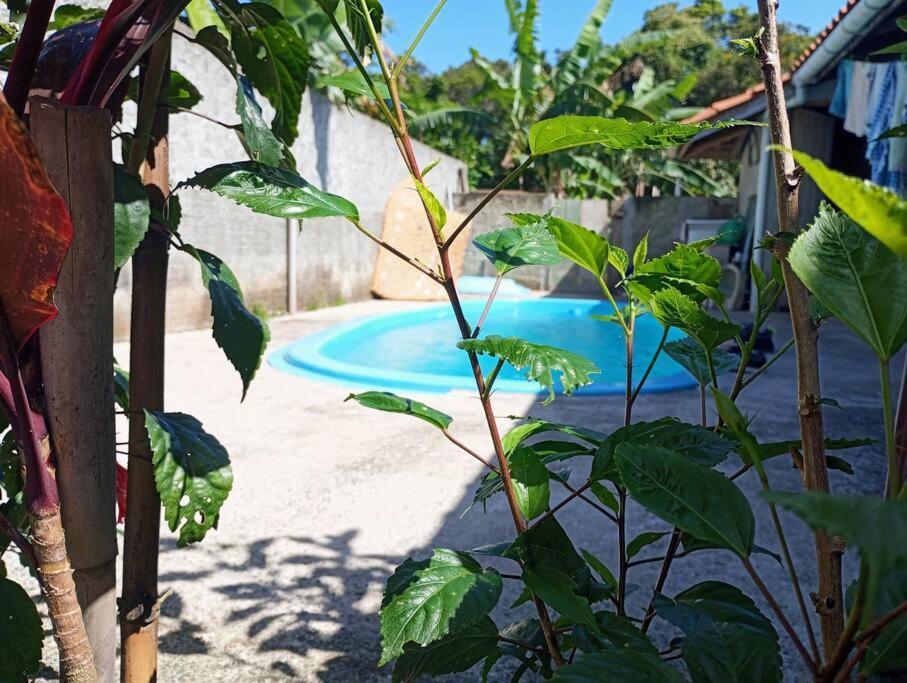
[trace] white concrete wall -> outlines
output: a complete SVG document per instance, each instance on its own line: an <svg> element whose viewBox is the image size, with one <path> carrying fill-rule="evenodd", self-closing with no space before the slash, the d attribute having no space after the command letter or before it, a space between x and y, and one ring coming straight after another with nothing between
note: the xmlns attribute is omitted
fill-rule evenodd
<svg viewBox="0 0 907 683"><path fill-rule="evenodd" d="M320 188L347 198L358 206L364 225L380 234L387 196L407 174L389 129L381 123L347 107L333 105L321 95L306 92L299 121L299 137L292 149L301 175ZM287 310L287 221L257 214L207 192L186 189L179 192L183 213L180 232L184 240L221 257L237 273L249 306L257 305L273 312ZM297 259L298 306L302 309L368 297L377 248L342 219L305 220L299 240ZM246 159L244 152L233 132L191 114L181 113L171 117L170 153L172 186L213 164ZM229 124L239 122L235 110L235 85L229 73L203 50L178 36L174 38L173 67L198 87L204 98L194 110ZM168 328L183 329L209 325L210 303L194 260L181 252L172 253L168 292ZM417 143L416 156L423 164L440 157L441 162L431 173L430 186L441 200L464 189L466 164ZM130 275L128 266L121 274L115 301L118 339L129 333ZM131 122L134 109L126 108L125 119ZM263 98L259 98L269 121L271 115Z"/></svg>

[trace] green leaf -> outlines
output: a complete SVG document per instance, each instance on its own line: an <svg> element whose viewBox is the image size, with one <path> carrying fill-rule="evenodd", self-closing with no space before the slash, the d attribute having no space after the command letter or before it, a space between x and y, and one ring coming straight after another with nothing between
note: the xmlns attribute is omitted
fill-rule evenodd
<svg viewBox="0 0 907 683"><path fill-rule="evenodd" d="M297 137L297 124L301 108L302 95L306 86L311 61L306 44L294 27L275 9L261 2L241 3L234 0L218 0L229 10L220 12L221 17L230 29L233 51L246 76L250 79L256 90L266 97L277 112L271 126L274 134L290 146Z"/></svg>
<svg viewBox="0 0 907 683"><path fill-rule="evenodd" d="M532 448L521 446L514 450L507 458L508 465L514 486L514 492L520 509L527 519L533 519L544 513L549 505L550 497L550 475L545 465Z"/></svg>
<svg viewBox="0 0 907 683"><path fill-rule="evenodd" d="M907 500L885 500L873 497L836 495L815 492L793 493L768 491L760 493L764 499L791 510L813 528L842 537L851 545L858 546L861 559L869 569L866 577L867 607L864 611L864 626L873 616L883 577L888 573L903 566L907 559L907 543L892 541L907 538Z"/></svg>
<svg viewBox="0 0 907 683"><path fill-rule="evenodd" d="M820 190L853 220L903 259L907 259L907 202L899 197L895 192L861 179L845 175L829 168L820 161L800 152L793 151L793 156L818 185Z"/></svg>
<svg viewBox="0 0 907 683"><path fill-rule="evenodd" d="M748 501L737 487L723 475L709 468L689 461L686 457L662 448L641 446L630 443L617 446L615 457L623 481L636 501L650 512L693 536L730 550L744 558L750 554L754 539L755 521Z"/></svg>
<svg viewBox="0 0 907 683"><path fill-rule="evenodd" d="M667 287L654 293L648 305L653 316L664 326L678 328L693 338L706 349L711 350L720 344L740 334L740 326L717 319L709 315L691 298L672 287Z"/></svg>
<svg viewBox="0 0 907 683"><path fill-rule="evenodd" d="M637 555L644 548L656 542L671 532L643 532L628 543L626 548L627 558L631 558Z"/></svg>
<svg viewBox="0 0 907 683"><path fill-rule="evenodd" d="M649 231L647 231L634 250L633 259L634 271L638 270L643 267L646 262L648 251L648 243Z"/></svg>
<svg viewBox="0 0 907 683"><path fill-rule="evenodd" d="M711 377L707 357L703 348L698 342L689 337L681 340L666 343L663 350L676 362L686 369L696 380L700 385L705 386L711 384ZM714 348L711 353L716 375L738 370L741 356L725 351L720 348Z"/></svg>
<svg viewBox="0 0 907 683"><path fill-rule="evenodd" d="M184 76L180 73L176 71L170 71L169 77L169 81L161 90L158 104L176 109L191 109L202 100L202 96L198 89Z"/></svg>
<svg viewBox="0 0 907 683"><path fill-rule="evenodd" d="M151 445L155 482L164 511L164 517L171 531L179 530L178 546L182 547L202 540L209 529L216 527L220 510L232 487L233 476L228 453L216 438L204 430L201 422L188 414L145 410L145 424Z"/></svg>
<svg viewBox="0 0 907 683"><path fill-rule="evenodd" d="M279 166L284 156L283 147L281 143L268 126L262 115L261 109L254 97L254 93L245 78L239 78L237 82L236 111L240 118L242 127L242 137L248 150L251 160L270 166Z"/></svg>
<svg viewBox="0 0 907 683"><path fill-rule="evenodd" d="M594 615L588 601L575 592L577 584L569 575L556 568L546 566L523 570L523 580L529 590L564 617L574 623L583 625L594 631L599 630Z"/></svg>
<svg viewBox="0 0 907 683"><path fill-rule="evenodd" d="M43 637L43 629L41 619L35 604L24 589L16 583L6 578L0 578L0 680L10 683L26 682L34 679L41 667L41 657Z"/></svg>
<svg viewBox="0 0 907 683"><path fill-rule="evenodd" d="M423 203L431 215L438 233L441 235L447 221L447 216L444 207L431 190L418 180L413 178L416 189Z"/></svg>
<svg viewBox="0 0 907 683"><path fill-rule="evenodd" d="M246 308L240 286L234 273L216 256L187 244L181 248L196 259L200 265L203 284L208 290L212 304L213 334L215 340L230 362L240 375L243 386L242 399L246 397L247 390L259 367L270 336L268 324Z"/></svg>
<svg viewBox="0 0 907 683"><path fill-rule="evenodd" d="M885 628L871 644L860 663L860 671L865 676L871 676L889 671L907 668L907 613L899 617ZM882 584L877 605L877 612L882 615L890 612L907 599L907 571L901 570L890 573L882 579Z"/></svg>
<svg viewBox="0 0 907 683"><path fill-rule="evenodd" d="M576 389L591 383L590 375L601 372L591 360L559 348L532 343L517 337L501 337L496 334L479 339L469 339L458 342L457 346L466 351L499 358L506 361L518 371L527 368L526 376L528 380L537 382L548 391L548 397L542 404L547 404L554 400L554 372L560 373L560 380L565 394L572 394Z"/></svg>
<svg viewBox="0 0 907 683"><path fill-rule="evenodd" d="M720 302L724 299L719 287L721 280L722 269L718 260L692 245L678 243L673 250L662 256L655 258L640 266L634 273L629 282L641 285L649 292L653 293L667 287L672 287L699 302L707 298ZM648 296L642 297L644 301L648 301Z"/></svg>
<svg viewBox="0 0 907 683"><path fill-rule="evenodd" d="M53 21L49 24L48 28L52 30L58 31L72 25L80 23L102 19L105 14L105 9L101 8L92 8L84 7L77 5L67 4L58 6L55 10L53 16Z"/></svg>
<svg viewBox="0 0 907 683"><path fill-rule="evenodd" d="M907 340L907 260L900 258L874 237L861 229L853 222L824 204L813 225L799 237L790 250L789 259L794 272L822 304L870 346L880 359L890 359Z"/></svg>
<svg viewBox="0 0 907 683"><path fill-rule="evenodd" d="M442 430L448 429L453 420L453 418L420 402L387 392L371 391L357 394L350 394L344 401L354 400L368 408L389 412L406 414L420 419Z"/></svg>
<svg viewBox="0 0 907 683"><path fill-rule="evenodd" d="M464 553L443 549L435 549L430 560L415 561L408 558L388 580L380 613L382 647L379 666L397 657L404 652L404 644L411 642L425 646L445 636L482 621L498 602L502 589L502 578L493 568L484 569L471 557Z"/></svg>
<svg viewBox="0 0 907 683"><path fill-rule="evenodd" d="M398 659L395 666L392 679L394 683L409 683L416 680L421 676L436 676L467 671L497 650L498 630L493 621L486 616L476 623L448 635L424 647L408 643L404 646L403 653Z"/></svg>
<svg viewBox="0 0 907 683"><path fill-rule="evenodd" d="M503 554L504 557L516 560L533 569L552 568L571 574L585 568L586 564L574 547L569 537L554 516L550 516L530 527L519 535Z"/></svg>
<svg viewBox="0 0 907 683"><path fill-rule="evenodd" d="M604 485L597 481L593 481L590 485L590 490L601 503L610 509L615 512L619 512L619 503L613 493Z"/></svg>
<svg viewBox="0 0 907 683"><path fill-rule="evenodd" d="M677 418L666 417L652 422L639 422L617 429L602 442L594 458L590 478L594 480L607 479L619 479L619 473L614 462L615 450L622 444L631 444L641 446L653 446L666 448L694 462L711 468L724 461L728 453L734 450L735 444L712 430L696 425L680 422Z"/></svg>
<svg viewBox="0 0 907 683"><path fill-rule="evenodd" d="M475 238L474 244L493 264L498 275L502 276L519 267L527 265L554 265L560 263L562 259L555 239L547 229L543 221L532 225L508 228L482 234Z"/></svg>
<svg viewBox="0 0 907 683"><path fill-rule="evenodd" d="M197 34L207 27L213 27L226 39L230 39L230 34L223 22L213 8L208 0L190 0L186 7L186 13L191 27Z"/></svg>
<svg viewBox="0 0 907 683"><path fill-rule="evenodd" d="M758 444L758 450L759 458L763 461L776 457L789 454L792 448L802 451L802 444L801 440L786 440L788 441L770 442L762 443ZM875 443L875 440L868 438L842 439L837 439L825 438L825 450L841 450L865 446Z"/></svg>
<svg viewBox="0 0 907 683"><path fill-rule="evenodd" d="M614 649L603 653L585 654L572 663L558 669L550 680L556 683L600 683L604 681L648 681L660 683L682 683L683 678L677 671L661 660L660 656L645 653L630 649Z"/></svg>
<svg viewBox="0 0 907 683"><path fill-rule="evenodd" d="M520 416L512 419L528 420L509 431L502 439L504 450L508 453L531 437L547 433L564 434L598 446L604 441L607 435L582 427L552 422L535 418L528 418Z"/></svg>
<svg viewBox="0 0 907 683"><path fill-rule="evenodd" d="M609 260L610 244L602 235L586 228L555 216L543 217L531 214L512 214L511 217L516 225L529 225L544 221L547 221L547 229L554 238L561 255L582 268L591 272L598 277L604 276Z"/></svg>
<svg viewBox="0 0 907 683"><path fill-rule="evenodd" d="M113 369L114 379L114 398L117 405L124 411L128 411L129 407L129 373L115 364Z"/></svg>
<svg viewBox="0 0 907 683"><path fill-rule="evenodd" d="M321 191L294 172L268 166L252 161L219 164L209 168L178 185L174 191L184 187L191 187L209 190L259 213L282 218L297 218L342 217L357 221L360 215L355 205L339 196Z"/></svg>
<svg viewBox="0 0 907 683"><path fill-rule="evenodd" d="M151 214L147 192L138 176L131 173L122 165L114 163L114 269L119 269L131 258L149 228Z"/></svg>
<svg viewBox="0 0 907 683"><path fill-rule="evenodd" d="M770 620L761 613L751 599L735 587L721 582L707 581L696 585L677 595L673 600L662 595L656 595L654 603L657 615L681 629L685 635L681 646L682 654L694 683L709 683L722 680L743 683L769 683L782 681L782 662L777 634Z"/></svg>
<svg viewBox="0 0 907 683"><path fill-rule="evenodd" d="M686 142L704 130L727 128L739 125L755 125L750 122L730 120L712 124L707 122L690 124L668 121L645 121L633 122L620 118L614 119L592 116L571 116L558 117L541 121L531 126L529 134L529 146L533 156L540 156L589 144L599 144L609 149L620 150L660 149L675 147Z"/></svg>
<svg viewBox="0 0 907 683"><path fill-rule="evenodd" d="M358 69L353 69L340 74L322 76L318 82L323 86L327 86L339 88L345 92L355 95L364 96L375 99L374 95L366 80ZM383 82L379 81L373 81L375 86L383 100L390 100L391 98L387 85ZM425 172L423 169L423 176Z"/></svg>
<svg viewBox="0 0 907 683"><path fill-rule="evenodd" d="M898 138L907 137L907 123L893 128L885 132L879 136L878 140L891 139Z"/></svg>
<svg viewBox="0 0 907 683"><path fill-rule="evenodd" d="M617 586L617 581L613 574L605 564L597 557L585 549L581 549L582 556L587 563L606 584L616 588Z"/></svg>
<svg viewBox="0 0 907 683"><path fill-rule="evenodd" d="M596 653L616 649L624 649L657 656L658 650L645 634L628 619L606 611L599 611L594 614L599 628L599 634L589 633L582 626L574 629L573 634L576 639L579 649L587 653Z"/></svg>

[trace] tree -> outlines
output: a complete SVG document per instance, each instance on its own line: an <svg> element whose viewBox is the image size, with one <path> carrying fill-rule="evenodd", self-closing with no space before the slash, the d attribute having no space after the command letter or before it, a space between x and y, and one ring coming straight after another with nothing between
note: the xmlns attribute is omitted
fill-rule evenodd
<svg viewBox="0 0 907 683"><path fill-rule="evenodd" d="M750 60L740 60L728 47L731 39L751 37L758 32L760 25L759 14L743 6L727 9L721 0L698 0L690 6L681 8L677 2L668 2L646 11L641 31L671 31L673 39L655 49L645 48L640 51L645 63L653 68L658 79L678 79L690 73L698 73L700 77L697 86L690 92L690 101L702 106L733 95L748 87L759 83L761 78L758 64ZM788 69L813 40L807 27L783 22L778 25L779 50L783 69Z"/></svg>

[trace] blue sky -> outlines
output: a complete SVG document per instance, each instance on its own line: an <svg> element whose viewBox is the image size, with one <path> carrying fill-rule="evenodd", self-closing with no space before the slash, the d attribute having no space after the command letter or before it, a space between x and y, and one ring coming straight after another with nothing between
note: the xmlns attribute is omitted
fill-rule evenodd
<svg viewBox="0 0 907 683"><path fill-rule="evenodd" d="M469 48L474 47L489 58L506 57L510 48L503 0L449 0L417 51L416 57L434 71L469 60ZM540 29L540 41L542 48L550 52L572 46L581 25L594 4L594 0L541 0L542 14ZM391 48L398 52L403 51L435 4L435 0L383 0L384 11L394 21L394 30L384 36ZM806 25L813 32L819 32L838 11L845 0L783 0L779 12L780 19ZM661 4L665 0L615 0L603 31L604 38L609 42L621 38L639 27L645 10ZM731 7L742 4L755 8L757 0L726 0L725 5ZM690 1L679 0L681 5L690 5Z"/></svg>

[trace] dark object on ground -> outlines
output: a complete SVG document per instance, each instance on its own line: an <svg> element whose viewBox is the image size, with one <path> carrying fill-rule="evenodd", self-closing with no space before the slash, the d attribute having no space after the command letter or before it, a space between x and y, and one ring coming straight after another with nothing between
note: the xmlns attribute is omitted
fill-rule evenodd
<svg viewBox="0 0 907 683"><path fill-rule="evenodd" d="M761 368L767 361L766 353L771 353L776 349L773 340L773 332L771 328L762 328L757 334L754 346L747 363L747 367ZM751 323L744 326L741 332L741 339L747 342L753 333L753 325ZM739 355L741 354L741 350L735 342L728 349L729 352Z"/></svg>

